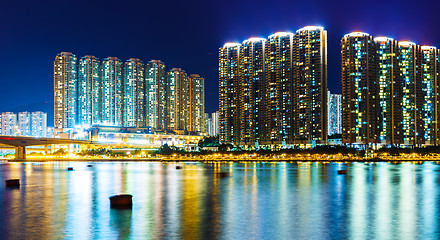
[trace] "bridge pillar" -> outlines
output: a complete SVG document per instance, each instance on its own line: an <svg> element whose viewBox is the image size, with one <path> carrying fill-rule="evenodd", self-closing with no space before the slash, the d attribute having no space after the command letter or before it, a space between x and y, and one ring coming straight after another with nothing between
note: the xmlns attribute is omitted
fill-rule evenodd
<svg viewBox="0 0 440 240"><path fill-rule="evenodd" d="M25 147L21 146L17 146L16 148L15 146L15 160L25 160L26 158L26 151Z"/></svg>

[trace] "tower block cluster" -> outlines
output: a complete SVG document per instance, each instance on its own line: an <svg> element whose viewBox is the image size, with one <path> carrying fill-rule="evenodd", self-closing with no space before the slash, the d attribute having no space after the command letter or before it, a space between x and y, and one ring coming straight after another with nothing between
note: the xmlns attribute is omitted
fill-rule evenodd
<svg viewBox="0 0 440 240"><path fill-rule="evenodd" d="M280 32L270 35L267 39L261 38L251 38L241 43L227 43L219 49L219 107L220 141L227 144L257 149L261 147L274 148L288 147L294 145L311 146L327 142L327 31L321 27L307 26L296 31L296 33Z"/></svg>
<svg viewBox="0 0 440 240"><path fill-rule="evenodd" d="M146 63L136 58L131 58L124 62L115 57L108 57L101 61L95 56L84 56L78 60L74 54L67 52L62 52L55 57L54 66L54 126L58 129L68 129L78 127L89 127L93 125L122 127L145 128L161 131L198 132L204 132L204 79L197 74L188 75L185 71L179 68L173 68L167 72L164 63L159 60L152 60Z"/></svg>
<svg viewBox="0 0 440 240"><path fill-rule="evenodd" d="M440 145L439 117L439 84L438 79L440 71L440 51L433 46L422 46L406 41L399 41L385 37L374 37L366 33L354 32L344 36L341 41L342 105L342 142L348 144L361 144L367 146L378 144L384 146L393 146L406 145L411 146Z"/></svg>

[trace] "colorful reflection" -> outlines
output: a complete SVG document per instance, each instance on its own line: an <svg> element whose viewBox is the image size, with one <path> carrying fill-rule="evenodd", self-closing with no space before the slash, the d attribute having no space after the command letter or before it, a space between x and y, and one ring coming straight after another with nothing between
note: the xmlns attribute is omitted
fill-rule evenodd
<svg viewBox="0 0 440 240"><path fill-rule="evenodd" d="M18 188L0 188L0 231L4 239L27 239L31 238L48 239L74 238L83 239L282 239L438 239L440 235L440 166L432 161L420 164L406 163L397 164L385 163L280 163L178 163L184 168L176 170L176 163L120 162L83 163L79 162L52 162L48 163L0 163L0 181L12 178L20 178L22 185ZM128 210L110 209L108 197L120 193L133 194L133 208ZM337 175L339 169L348 169L348 175ZM74 171L67 171L67 167L73 167Z"/></svg>

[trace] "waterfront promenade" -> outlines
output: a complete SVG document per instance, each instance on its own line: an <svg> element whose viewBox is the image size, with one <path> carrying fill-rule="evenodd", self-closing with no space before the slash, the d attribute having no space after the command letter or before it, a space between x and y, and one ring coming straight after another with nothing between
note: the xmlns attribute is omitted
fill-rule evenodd
<svg viewBox="0 0 440 240"><path fill-rule="evenodd" d="M85 161L114 162L125 161L131 162L142 161L165 162L186 162L190 161L201 162L320 162L324 163L333 162L420 162L429 161L440 162L440 154L428 154L424 155L412 154L404 154L397 156L384 155L369 157L352 155L332 154L304 154L286 155L288 154L272 155L267 156L265 155L239 154L241 155L227 154L193 155L185 154L179 155L179 154L159 156L135 157L105 157L99 156L87 157L70 154L66 156L29 156L28 159L22 160L16 160L12 158L0 158L0 160L12 162L35 162L58 161Z"/></svg>

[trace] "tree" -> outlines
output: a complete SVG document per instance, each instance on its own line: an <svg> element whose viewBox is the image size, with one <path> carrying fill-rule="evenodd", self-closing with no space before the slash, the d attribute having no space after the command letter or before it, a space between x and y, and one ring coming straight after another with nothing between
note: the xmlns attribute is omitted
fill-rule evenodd
<svg viewBox="0 0 440 240"><path fill-rule="evenodd" d="M159 150L159 154L166 155L171 155L173 152L173 150L169 147L167 143L166 143L160 147Z"/></svg>
<svg viewBox="0 0 440 240"><path fill-rule="evenodd" d="M218 135L216 136L206 136L198 142L198 146L199 148L208 147L219 147L219 137Z"/></svg>
<svg viewBox="0 0 440 240"><path fill-rule="evenodd" d="M219 153L220 152L224 152L228 151L233 148L233 145L231 144L220 144L218 148Z"/></svg>

